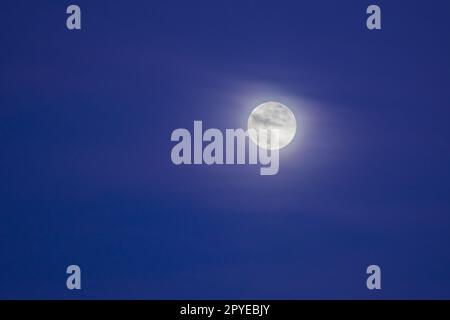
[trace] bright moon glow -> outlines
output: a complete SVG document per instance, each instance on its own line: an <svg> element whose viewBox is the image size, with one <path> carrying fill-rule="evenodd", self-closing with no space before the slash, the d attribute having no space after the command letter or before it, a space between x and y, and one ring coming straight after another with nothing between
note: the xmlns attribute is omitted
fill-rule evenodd
<svg viewBox="0 0 450 320"><path fill-rule="evenodd" d="M253 142L262 148L272 150L280 149L288 145L293 139L296 133L297 126L295 117L292 111L286 106L281 103L271 101L260 104L256 107L249 116L248 123L249 135ZM279 138L279 144L271 144L266 134L261 133L260 129L268 130L277 133Z"/></svg>

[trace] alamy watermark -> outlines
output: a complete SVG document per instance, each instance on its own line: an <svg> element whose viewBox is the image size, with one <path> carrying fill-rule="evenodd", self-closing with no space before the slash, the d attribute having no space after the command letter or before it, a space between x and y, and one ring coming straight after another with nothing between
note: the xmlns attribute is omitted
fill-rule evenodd
<svg viewBox="0 0 450 320"><path fill-rule="evenodd" d="M66 284L67 289L72 290L81 290L81 268L77 265L69 265L66 270L66 272L69 276L67 277Z"/></svg>
<svg viewBox="0 0 450 320"><path fill-rule="evenodd" d="M260 175L274 175L278 173L279 169L279 132L275 130L260 129L260 130L249 129L245 131L242 129L226 129L224 134L220 129L210 128L203 132L203 125L202 121L194 121L194 131L192 136L190 131L184 128L177 129L172 132L171 137L171 142L179 142L172 148L171 159L174 165L189 165L193 164L198 165L204 164L209 165L242 165L247 164L254 165L261 164ZM265 144L268 148L259 147Z"/></svg>

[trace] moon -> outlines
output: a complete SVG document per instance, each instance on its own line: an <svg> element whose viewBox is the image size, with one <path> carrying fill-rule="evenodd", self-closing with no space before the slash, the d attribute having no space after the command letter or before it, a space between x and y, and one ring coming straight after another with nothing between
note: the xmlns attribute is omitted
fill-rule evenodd
<svg viewBox="0 0 450 320"><path fill-rule="evenodd" d="M251 113L248 119L248 131L251 140L260 147L269 150L277 150L283 148L291 143L296 134L297 126L296 119L292 111L285 105L279 102L269 101L258 105ZM277 134L279 139L278 143L271 143L266 132L273 132Z"/></svg>

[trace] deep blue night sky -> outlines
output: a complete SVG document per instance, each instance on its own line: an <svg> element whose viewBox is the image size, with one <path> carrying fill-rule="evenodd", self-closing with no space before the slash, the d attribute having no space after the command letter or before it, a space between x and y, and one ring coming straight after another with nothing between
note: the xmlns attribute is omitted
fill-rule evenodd
<svg viewBox="0 0 450 320"><path fill-rule="evenodd" d="M1 3L0 36L0 298L77 298L223 299L376 298L450 298L450 3L444 0L428 1L247 1L73 1L82 8L82 31L66 30L66 8L71 3L63 1L5 1ZM245 128L248 115L255 106L266 100L281 100L293 109L300 127L294 142L281 152L280 171L277 176L259 176L259 166L174 166L170 160L171 132L178 127L192 129L194 120L202 120L206 128ZM374 3L382 6L382 31L369 31L366 27L366 7ZM366 267L372 264L381 265L383 290L375 292L366 289ZM66 290L66 267L71 264L81 265L83 291Z"/></svg>

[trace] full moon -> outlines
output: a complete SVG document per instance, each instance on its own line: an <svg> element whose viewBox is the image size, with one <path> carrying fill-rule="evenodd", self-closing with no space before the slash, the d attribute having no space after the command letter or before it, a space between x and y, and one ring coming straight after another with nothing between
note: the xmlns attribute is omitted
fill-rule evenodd
<svg viewBox="0 0 450 320"><path fill-rule="evenodd" d="M280 149L288 145L293 139L296 133L297 126L295 117L292 111L288 107L283 104L278 102L271 101L269 102L265 102L259 105L253 110L248 119L248 123L249 135L252 141L260 147L265 149L272 150ZM262 132L269 132L268 131L277 132L279 140L278 144L271 143L266 134L262 134Z"/></svg>

